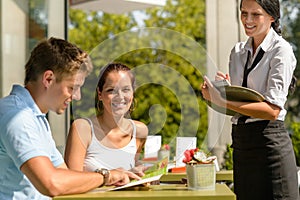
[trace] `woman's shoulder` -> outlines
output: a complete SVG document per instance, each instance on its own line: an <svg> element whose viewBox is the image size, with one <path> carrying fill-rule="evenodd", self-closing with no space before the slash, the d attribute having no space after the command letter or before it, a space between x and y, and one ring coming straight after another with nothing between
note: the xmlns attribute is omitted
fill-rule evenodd
<svg viewBox="0 0 300 200"><path fill-rule="evenodd" d="M267 51L294 51L292 50L292 46L282 35L278 35L272 28L270 32L267 36L264 41L265 49Z"/></svg>
<svg viewBox="0 0 300 200"><path fill-rule="evenodd" d="M272 45L268 48L266 52L270 54L272 58L278 57L291 58L292 60L296 60L294 53L294 51L292 45L286 40L282 37L281 36L277 36Z"/></svg>
<svg viewBox="0 0 300 200"><path fill-rule="evenodd" d="M281 49L285 51L290 50L288 51L293 51L293 48L291 44L285 39L281 36L278 36L274 43L274 44L273 48L276 49Z"/></svg>
<svg viewBox="0 0 300 200"><path fill-rule="evenodd" d="M92 124L93 126L91 119L87 118L77 118L79 119L75 119L71 125L71 130L75 131L76 132L81 136L86 135L90 135L85 133L90 132L91 132L92 128Z"/></svg>
<svg viewBox="0 0 300 200"><path fill-rule="evenodd" d="M90 126L92 122L91 121L89 118L79 118L75 119L72 123L72 126L76 125L77 126L82 126L87 127L85 126Z"/></svg>
<svg viewBox="0 0 300 200"><path fill-rule="evenodd" d="M92 128L90 122L87 118L80 118L76 119L72 122L71 127L69 133L69 135L71 135L79 137L81 141L85 147L86 149L89 145L92 137ZM89 133L91 134L86 134Z"/></svg>
<svg viewBox="0 0 300 200"><path fill-rule="evenodd" d="M230 54L231 58L233 56L240 56L242 54L247 53L248 50L247 49L249 45L250 42L251 44L251 39L250 37L247 41L243 41L235 43L233 47L231 49Z"/></svg>
<svg viewBox="0 0 300 200"><path fill-rule="evenodd" d="M232 49L232 51L237 53L245 50L247 43L248 42L242 41L244 42L239 42L234 45Z"/></svg>
<svg viewBox="0 0 300 200"><path fill-rule="evenodd" d="M136 127L136 133L138 138L146 138L148 135L148 127L143 122L135 120L132 120L134 123Z"/></svg>

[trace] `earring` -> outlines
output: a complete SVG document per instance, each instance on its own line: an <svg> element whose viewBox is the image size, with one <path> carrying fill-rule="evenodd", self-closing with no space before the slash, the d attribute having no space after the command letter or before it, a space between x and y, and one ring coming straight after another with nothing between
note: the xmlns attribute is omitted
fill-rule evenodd
<svg viewBox="0 0 300 200"><path fill-rule="evenodd" d="M97 104L97 108L98 112L101 112L103 109L103 105L102 101L98 99Z"/></svg>
<svg viewBox="0 0 300 200"><path fill-rule="evenodd" d="M137 104L137 100L135 99L133 99L132 103L129 109L130 112L134 111L136 107L134 106Z"/></svg>

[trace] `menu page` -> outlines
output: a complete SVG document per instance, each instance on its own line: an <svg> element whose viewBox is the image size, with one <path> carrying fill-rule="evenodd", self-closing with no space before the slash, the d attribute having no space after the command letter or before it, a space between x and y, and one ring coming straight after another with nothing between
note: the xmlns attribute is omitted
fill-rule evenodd
<svg viewBox="0 0 300 200"><path fill-rule="evenodd" d="M145 174L142 178L141 180L133 180L129 183L125 185L116 187L114 186L98 188L99 189L94 190L95 192L104 191L109 191L118 190L134 186L152 182L160 179L162 175L167 173L168 159L167 157L163 158L163 159L156 162L151 166L144 172Z"/></svg>

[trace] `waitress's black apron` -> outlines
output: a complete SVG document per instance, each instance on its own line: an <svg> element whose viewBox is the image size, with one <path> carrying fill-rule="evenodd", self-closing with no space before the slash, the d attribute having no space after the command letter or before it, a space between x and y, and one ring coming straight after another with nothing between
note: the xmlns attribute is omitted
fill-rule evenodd
<svg viewBox="0 0 300 200"><path fill-rule="evenodd" d="M284 122L280 121L266 121L261 121L235 125L232 126L233 153L234 183L234 191L237 196L237 200L299 200L299 193L297 171L295 157L290 137L284 126Z"/></svg>

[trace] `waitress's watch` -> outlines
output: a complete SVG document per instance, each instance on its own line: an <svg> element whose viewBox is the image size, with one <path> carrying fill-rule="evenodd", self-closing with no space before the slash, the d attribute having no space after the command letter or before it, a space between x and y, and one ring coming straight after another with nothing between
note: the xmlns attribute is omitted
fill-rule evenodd
<svg viewBox="0 0 300 200"><path fill-rule="evenodd" d="M98 187L101 187L105 185L107 185L108 181L109 181L109 177L110 173L109 170L108 170L104 168L98 168L100 169L96 169L95 172L101 174L103 177L103 183Z"/></svg>

